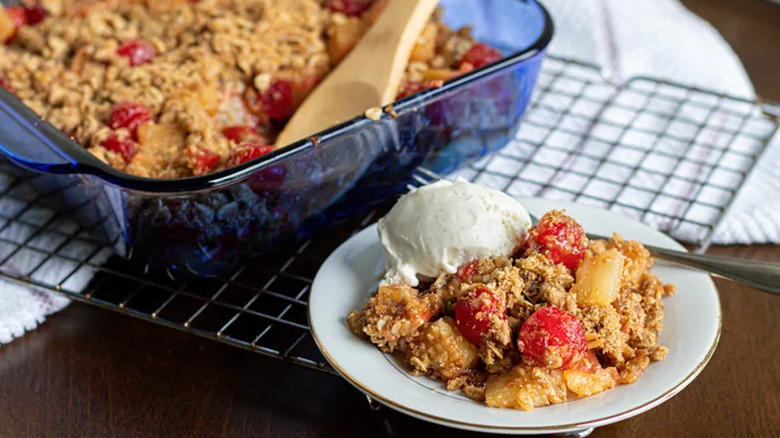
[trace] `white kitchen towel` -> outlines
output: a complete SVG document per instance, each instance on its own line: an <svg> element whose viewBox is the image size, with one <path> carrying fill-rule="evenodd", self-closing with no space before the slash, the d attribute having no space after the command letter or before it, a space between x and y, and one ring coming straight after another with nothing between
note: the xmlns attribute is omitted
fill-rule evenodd
<svg viewBox="0 0 780 438"><path fill-rule="evenodd" d="M47 291L20 285L3 280L0 284L2 291L0 302L0 345L7 343L29 330L31 330L44 321L46 316L63 309L70 301L62 295L53 293Z"/></svg>
<svg viewBox="0 0 780 438"><path fill-rule="evenodd" d="M58 216L55 210L39 203L29 202L38 197L33 189L25 184L19 184L19 179L4 172L0 166L0 192L9 194L0 197L0 257L3 272L16 276L29 277L33 281L43 285L59 285L69 290L82 291L94 276L94 270L89 267L103 264L111 254L110 250L79 238L80 227L68 217ZM10 280L0 280L0 345L7 343L43 322L46 316L63 309L71 301L63 295ZM53 249L65 257L48 256ZM90 264L80 265L74 260L88 260ZM41 224L49 224L44 229L37 229Z"/></svg>
<svg viewBox="0 0 780 438"><path fill-rule="evenodd" d="M738 58L721 36L708 23L688 11L676 0L594 0L575 2L568 0L544 0L556 23L556 34L550 48L550 53L569 58L584 60L606 67L617 81L624 81L634 76L646 75L748 98L754 97L754 91L747 75ZM768 148L735 204L714 237L714 243L780 243L780 172L780 139L775 138Z"/></svg>
<svg viewBox="0 0 780 438"><path fill-rule="evenodd" d="M637 76L649 76L749 99L754 97L753 88L738 58L721 36L706 22L685 9L677 0L591 0L575 2L568 0L543 0L554 19L556 31L549 50L550 54L601 66L613 83L622 84ZM780 186L780 175L776 171L780 163L780 139L775 137L726 218L722 221L713 238L713 243L780 243L780 199L776 195ZM687 211L680 201L668 206L652 209L671 216L653 218L639 213L641 219L670 233L675 238L685 241L699 241L706 230L701 227L671 226L671 218ZM522 196L540 196L572 200L566 196L537 190L540 177L530 177L512 187L511 194ZM729 136L717 132L699 131L689 123L686 134L703 143L726 141ZM702 167L697 165L686 169L687 174L680 175L677 167L666 158L652 162L648 155L642 167L673 166L676 175L695 180ZM528 171L529 166L519 165L496 168L496 161L486 160L477 166L511 175ZM732 188L737 186L732 173L715 171L706 182ZM663 191L679 198L688 198L698 190L691 183L677 187L667 184ZM509 144L503 153L523 159L539 157L535 152L524 152L522 144ZM655 190L660 182L627 176L610 178ZM486 21L502 19L503 10L489 8L482 14L474 14L474 19ZM526 126L518 133L521 139L534 144L545 139L528 137L532 127ZM545 97L544 105L556 108L557 115L569 110L552 98ZM508 190L504 181L481 178L477 182ZM732 121L726 112L717 110L712 118L726 125ZM653 136L646 136L639 148L657 148ZM664 131L665 120L657 119L648 128L652 131ZM578 201L601 206L599 201L586 196ZM573 82L566 91L577 95L579 85ZM455 173L470 179L469 170L464 169ZM702 217L708 214L702 209L696 212L688 211ZM708 192L702 189L696 199L705 202L701 197ZM716 154L708 154L703 158L718 160ZM555 88L567 88L565 84L557 83ZM747 167L740 164L735 170L742 171ZM636 208L623 213L638 213ZM602 193L598 197L605 198L611 195ZM529 113L526 117L530 119L535 116ZM628 118L616 123L627 123ZM696 218L703 222L712 220ZM621 210L620 204L613 209Z"/></svg>
<svg viewBox="0 0 780 438"><path fill-rule="evenodd" d="M44 322L46 317L66 307L71 301L62 294L8 280L0 280L0 346L9 342ZM66 277L63 287L69 290L83 290L95 275L94 270L84 266L74 271L74 264L52 259L36 272L33 279L43 284L59 284ZM14 273L28 272L40 263L41 254L33 251L20 251L1 267L4 271ZM70 246L69 256L75 259L90 259L90 263L101 264L107 260L111 252L106 249L94 255L91 247Z"/></svg>
<svg viewBox="0 0 780 438"><path fill-rule="evenodd" d="M712 27L686 10L675 0L588 0L582 1L560 0L544 0L556 23L556 35L550 49L550 54L577 59L601 65L610 70L615 80L624 80L639 73L750 97L754 95L747 76L734 53ZM780 187L780 178L773 170L780 168L780 148L776 144L770 150L716 237L717 242L780 242L780 202L776 196ZM0 280L0 344L6 343L42 322L46 316L63 308L69 301L58 294ZM19 252L13 259L13 270L23 273L41 261L37 257ZM69 277L67 286L71 290L80 290L88 285L93 273L86 268ZM37 274L53 279L72 267L50 263ZM15 233L11 226L3 230L6 235ZM43 246L54 247L54 243L41 242ZM0 244L0 257L5 254ZM0 210L4 207L0 198Z"/></svg>

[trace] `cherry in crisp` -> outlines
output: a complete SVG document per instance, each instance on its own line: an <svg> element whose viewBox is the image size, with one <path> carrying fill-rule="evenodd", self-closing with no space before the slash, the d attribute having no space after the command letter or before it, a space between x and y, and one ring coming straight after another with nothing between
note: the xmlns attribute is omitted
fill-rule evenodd
<svg viewBox="0 0 780 438"><path fill-rule="evenodd" d="M490 331L493 317L497 317L501 319L506 319L506 309L505 305L500 298L497 293L486 287L477 287L476 289L458 298L453 307L457 327L461 334L470 342L477 345L482 345Z"/></svg>
<svg viewBox="0 0 780 438"><path fill-rule="evenodd" d="M193 172L196 175L202 175L209 172L218 165L220 159L220 155L201 147L187 149L187 153L190 159Z"/></svg>
<svg viewBox="0 0 780 438"><path fill-rule="evenodd" d="M543 216L536 227L530 231L529 244L529 252L539 251L545 254L556 264L562 264L571 270L575 270L584 256L586 249L587 241L583 228L571 217L560 211L550 211Z"/></svg>
<svg viewBox="0 0 780 438"><path fill-rule="evenodd" d="M348 16L359 16L371 6L374 2L374 0L326 0L325 4L327 8L334 12L341 13Z"/></svg>
<svg viewBox="0 0 780 438"><path fill-rule="evenodd" d="M133 102L119 102L112 109L110 117L108 122L108 126L113 129L127 128L131 133L134 139L137 138L137 128L142 124L152 120L152 114L149 108L139 103Z"/></svg>
<svg viewBox="0 0 780 438"><path fill-rule="evenodd" d="M24 26L28 24L27 17L25 10L19 6L9 7L10 8L5 9L5 14L9 17L12 22L14 26L14 30L12 34L6 39L5 43L10 44L14 40L19 29Z"/></svg>
<svg viewBox="0 0 780 438"><path fill-rule="evenodd" d="M4 89L10 93L14 92L13 88L10 82L6 77L0 76L0 87Z"/></svg>
<svg viewBox="0 0 780 438"><path fill-rule="evenodd" d="M484 43L476 43L461 57L461 64L469 64L475 68L479 68L497 61L503 57L500 51Z"/></svg>
<svg viewBox="0 0 780 438"><path fill-rule="evenodd" d="M106 149L121 155L125 162L129 163L138 151L138 145L130 139L126 138L121 138L116 134L112 134L100 143Z"/></svg>
<svg viewBox="0 0 780 438"><path fill-rule="evenodd" d="M237 144L250 143L264 143L265 138L259 134L256 130L249 126L243 125L233 125L223 128L222 132L225 137Z"/></svg>
<svg viewBox="0 0 780 438"><path fill-rule="evenodd" d="M282 121L290 117L294 109L294 100L292 83L288 80L282 79L277 79L272 82L270 86L261 96L261 103L263 111L273 120Z"/></svg>
<svg viewBox="0 0 780 438"><path fill-rule="evenodd" d="M30 25L35 25L39 23L45 19L48 14L46 10L39 4L32 4L34 5L26 6L24 9L27 22Z"/></svg>
<svg viewBox="0 0 780 438"><path fill-rule="evenodd" d="M537 365L553 368L565 368L574 363L584 356L587 350L584 328L579 320L572 314L551 306L546 306L538 309L525 320L518 333L518 349L527 360Z"/></svg>
<svg viewBox="0 0 780 438"><path fill-rule="evenodd" d="M459 267L456 274L458 280L462 282L466 280L477 271L477 262L476 260L465 264Z"/></svg>
<svg viewBox="0 0 780 438"><path fill-rule="evenodd" d="M251 144L245 144L238 147L231 153L230 165L239 165L269 153L275 148L271 145Z"/></svg>
<svg viewBox="0 0 780 438"><path fill-rule="evenodd" d="M157 56L157 51L150 43L140 40L132 40L117 48L117 54L126 58L131 66L135 66L151 62L152 59Z"/></svg>
<svg viewBox="0 0 780 438"><path fill-rule="evenodd" d="M397 98L400 99L410 96L426 89L427 88L425 84L421 82L417 81L403 80L399 89Z"/></svg>

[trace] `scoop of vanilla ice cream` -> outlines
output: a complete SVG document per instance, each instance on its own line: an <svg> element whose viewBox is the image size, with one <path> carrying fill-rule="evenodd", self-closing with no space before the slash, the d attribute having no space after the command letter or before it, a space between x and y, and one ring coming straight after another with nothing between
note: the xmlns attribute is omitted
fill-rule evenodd
<svg viewBox="0 0 780 438"><path fill-rule="evenodd" d="M478 258L489 258L511 255L524 241L531 222L528 212L519 202L503 192L459 179L455 181L443 180L412 191L400 198L390 212L378 222L378 232L387 265L387 272L383 284L407 283L413 286L418 286L418 275L433 279L443 273L455 273L460 265Z"/></svg>

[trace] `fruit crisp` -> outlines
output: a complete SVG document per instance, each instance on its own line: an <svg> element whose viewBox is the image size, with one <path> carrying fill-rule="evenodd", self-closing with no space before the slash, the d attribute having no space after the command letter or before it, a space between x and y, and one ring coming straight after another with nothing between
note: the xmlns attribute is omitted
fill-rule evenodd
<svg viewBox="0 0 780 438"><path fill-rule="evenodd" d="M650 362L663 359L669 351L657 342L664 314L661 298L675 292L674 285L662 283L650 270L653 262L647 250L638 242L624 240L616 234L609 241L595 240L588 241L581 226L563 212L550 211L530 230L526 245L514 257L475 260L461 267L456 274L442 274L433 283L415 288L405 284L382 285L361 311L354 311L346 319L353 334L369 339L383 351L402 355L414 373L445 381L449 390L461 389L467 396L490 406L527 410L572 398L590 396L618 385L636 382Z"/></svg>
<svg viewBox="0 0 780 438"><path fill-rule="evenodd" d="M0 84L40 115L110 166L134 175L156 178L176 178L200 175L240 164L271 152L278 132L300 103L337 62L341 60L376 19L387 0L41 0L24 0L23 5L0 9ZM467 28L455 31L442 24L439 10L425 27L414 49L398 97L404 97L501 58L499 51L476 42Z"/></svg>

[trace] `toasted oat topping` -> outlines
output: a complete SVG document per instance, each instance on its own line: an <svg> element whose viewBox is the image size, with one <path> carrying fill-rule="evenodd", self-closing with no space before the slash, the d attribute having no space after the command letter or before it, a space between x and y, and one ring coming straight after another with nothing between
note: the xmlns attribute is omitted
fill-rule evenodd
<svg viewBox="0 0 780 438"><path fill-rule="evenodd" d="M26 9L0 9L0 39L6 39L6 45L0 44L0 84L15 93L25 104L111 166L134 175L157 178L178 178L214 172L269 152L277 133L299 104L338 61L342 59L377 18L387 0L369 0L359 8L352 8L349 1L301 0L42 0L38 3L29 2ZM415 48L401 95L430 86L430 81L450 77L474 67L460 64L460 57L475 43L468 30L453 32L441 23L437 14L423 32ZM117 108L129 103L143 109L150 117L138 122L115 123ZM250 138L232 138L224 132L238 126L256 134ZM17 13L26 14L37 21L18 26L11 18ZM143 124L156 126L138 129Z"/></svg>

